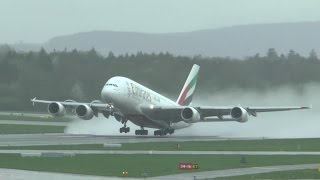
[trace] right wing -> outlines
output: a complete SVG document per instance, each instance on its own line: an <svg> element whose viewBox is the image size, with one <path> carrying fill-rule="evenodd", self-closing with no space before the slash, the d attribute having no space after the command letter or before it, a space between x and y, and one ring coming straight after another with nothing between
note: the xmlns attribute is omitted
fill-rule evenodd
<svg viewBox="0 0 320 180"><path fill-rule="evenodd" d="M84 119L86 120L90 119L94 116L98 117L98 113L102 113L107 119L110 115L115 115L113 116L118 117L124 116L123 115L119 109L113 106L113 104L109 103L103 103L99 100L95 100L90 103L78 102L71 100L61 101L57 101L39 100L35 98L31 99L34 105L34 103L39 103L48 104L48 113L54 116L63 116L67 113L66 112L67 109L73 111L74 109L76 114L80 119ZM116 118L119 122L119 117L118 119ZM77 110L78 108L79 106L79 110ZM118 115L120 116L115 116Z"/></svg>
<svg viewBox="0 0 320 180"><path fill-rule="evenodd" d="M90 103L77 102L72 100L60 101L56 101L40 100L36 99L36 97L32 99L31 98L31 103L32 101L34 106L34 103L41 103L46 104L55 103L59 103L68 108L75 108L80 105L87 105L93 108L96 108L102 111L105 110L111 110L109 109L114 108L112 104L102 103L103 102L96 100L98 101L93 101Z"/></svg>

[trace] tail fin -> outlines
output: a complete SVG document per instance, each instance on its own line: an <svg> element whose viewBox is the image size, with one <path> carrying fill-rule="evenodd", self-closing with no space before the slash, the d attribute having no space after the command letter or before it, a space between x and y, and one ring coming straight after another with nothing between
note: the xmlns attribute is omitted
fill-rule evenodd
<svg viewBox="0 0 320 180"><path fill-rule="evenodd" d="M192 100L193 94L194 93L197 81L199 69L201 67L195 64L194 64L191 70L185 83L177 101L178 104L182 106L186 106L190 104Z"/></svg>

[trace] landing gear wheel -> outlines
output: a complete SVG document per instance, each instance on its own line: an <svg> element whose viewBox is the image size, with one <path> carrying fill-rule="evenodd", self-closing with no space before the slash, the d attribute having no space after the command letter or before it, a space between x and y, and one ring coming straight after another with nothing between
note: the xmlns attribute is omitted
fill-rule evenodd
<svg viewBox="0 0 320 180"><path fill-rule="evenodd" d="M161 136L165 135L168 133L164 131L166 130L155 130L154 133L155 136L159 136L157 135Z"/></svg>
<svg viewBox="0 0 320 180"><path fill-rule="evenodd" d="M174 133L174 129L170 128L170 129L159 130L155 130L154 133L155 136L163 136L169 134L173 134Z"/></svg>
<svg viewBox="0 0 320 180"><path fill-rule="evenodd" d="M135 135L148 135L148 130L146 130L140 129L142 130L137 130L135 131Z"/></svg>
<svg viewBox="0 0 320 180"><path fill-rule="evenodd" d="M130 132L130 128L128 127L122 127L123 128L119 128L121 129L119 130L121 134L122 132L126 133Z"/></svg>
<svg viewBox="0 0 320 180"><path fill-rule="evenodd" d="M171 134L175 133L174 132L174 129L168 129L168 133Z"/></svg>

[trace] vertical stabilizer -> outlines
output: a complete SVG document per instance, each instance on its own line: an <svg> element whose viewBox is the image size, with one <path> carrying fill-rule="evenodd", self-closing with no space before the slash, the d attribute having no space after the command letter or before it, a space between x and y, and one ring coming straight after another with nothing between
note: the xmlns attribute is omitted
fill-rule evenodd
<svg viewBox="0 0 320 180"><path fill-rule="evenodd" d="M194 64L191 70L185 83L177 101L178 104L182 106L187 106L191 103L192 99L195 89L197 81L199 70L200 66Z"/></svg>

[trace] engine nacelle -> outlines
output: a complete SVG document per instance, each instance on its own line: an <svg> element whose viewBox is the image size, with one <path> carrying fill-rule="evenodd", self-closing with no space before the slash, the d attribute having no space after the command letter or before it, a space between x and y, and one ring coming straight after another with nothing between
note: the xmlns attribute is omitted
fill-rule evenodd
<svg viewBox="0 0 320 180"><path fill-rule="evenodd" d="M181 116L184 121L189 122L195 122L200 121L200 115L199 113L195 108L191 107L188 107L184 108L181 112Z"/></svg>
<svg viewBox="0 0 320 180"><path fill-rule="evenodd" d="M75 112L78 118L79 116L79 118L84 120L88 120L92 119L94 114L92 108L85 104L77 106Z"/></svg>
<svg viewBox="0 0 320 180"><path fill-rule="evenodd" d="M65 115L66 114L66 110L64 106L61 103L57 102L53 102L49 104L48 107L48 113L53 116L57 117L61 117Z"/></svg>
<svg viewBox="0 0 320 180"><path fill-rule="evenodd" d="M248 113L244 108L240 107L235 107L233 108L232 108L230 113L231 117L235 119L237 121L243 123L248 121L248 117L249 115Z"/></svg>

